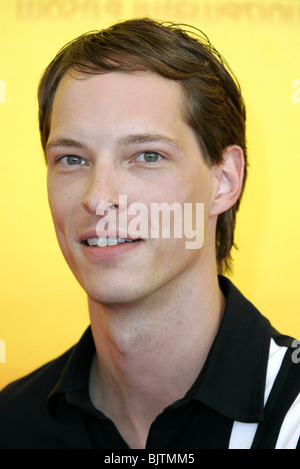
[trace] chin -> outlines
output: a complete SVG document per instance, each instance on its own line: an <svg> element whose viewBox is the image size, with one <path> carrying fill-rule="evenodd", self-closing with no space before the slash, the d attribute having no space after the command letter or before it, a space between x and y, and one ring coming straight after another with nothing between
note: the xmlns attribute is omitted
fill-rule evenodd
<svg viewBox="0 0 300 469"><path fill-rule="evenodd" d="M93 287L89 286L84 288L89 298L95 302L100 304L104 306L108 306L127 305L134 302L141 300L143 294L135 288L130 288L127 282L122 285L114 285L106 286L102 283L101 287L99 289L99 285Z"/></svg>

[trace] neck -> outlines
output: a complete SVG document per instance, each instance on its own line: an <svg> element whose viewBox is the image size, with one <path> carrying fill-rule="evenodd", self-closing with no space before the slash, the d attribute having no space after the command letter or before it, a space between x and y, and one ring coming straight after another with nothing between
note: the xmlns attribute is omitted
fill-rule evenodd
<svg viewBox="0 0 300 469"><path fill-rule="evenodd" d="M205 361L220 324L224 307L224 299L219 289L217 275L205 279L195 287L177 288L173 295L168 294L163 298L152 298L139 304L104 306L89 298L89 306L92 330L97 353L91 370L90 389L91 399L95 406L113 420L120 432L126 434L126 440L137 446L143 447L150 425L157 415L168 405L184 396L197 377Z"/></svg>

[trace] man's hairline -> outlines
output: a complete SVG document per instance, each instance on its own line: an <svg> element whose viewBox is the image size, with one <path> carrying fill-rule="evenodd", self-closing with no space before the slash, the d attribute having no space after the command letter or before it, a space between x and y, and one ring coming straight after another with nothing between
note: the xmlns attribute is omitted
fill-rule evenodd
<svg viewBox="0 0 300 469"><path fill-rule="evenodd" d="M191 129L195 136L199 150L204 162L209 168L218 164L210 164L207 160L204 155L204 151L200 143L199 138L194 128L189 124L188 119L189 108L188 107L188 100L186 94L186 90L182 84L181 80L177 80L165 77L160 73L145 67L145 70L123 70L108 70L100 69L93 68L93 72L89 72L82 70L76 70L72 64L64 73L61 77L57 85L52 97L51 108L48 115L49 123L49 129L47 141L45 142L43 150L44 150L45 161L47 165L47 151L49 138L51 130L51 124L53 108L55 97L58 89L63 79L69 74L70 77L74 79L83 80L96 75L106 74L110 73L117 72L128 74L137 74L140 72L147 72L155 74L168 81L176 83L181 93L181 101L179 105L181 109L183 120L186 124ZM78 73L83 77L74 76L69 72L73 69L78 75Z"/></svg>

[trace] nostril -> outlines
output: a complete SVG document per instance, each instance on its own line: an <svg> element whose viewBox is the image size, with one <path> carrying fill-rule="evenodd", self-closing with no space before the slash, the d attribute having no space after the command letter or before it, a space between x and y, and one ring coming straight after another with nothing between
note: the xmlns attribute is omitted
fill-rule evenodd
<svg viewBox="0 0 300 469"><path fill-rule="evenodd" d="M118 207L118 203L111 202L113 201L107 202L102 200L97 197L89 196L91 197L85 197L82 202L82 205L87 212L95 214L99 216L103 216L110 210L116 210Z"/></svg>
<svg viewBox="0 0 300 469"><path fill-rule="evenodd" d="M110 202L100 201L97 207L96 212L97 215L103 215L104 212L111 209L115 209L119 206Z"/></svg>

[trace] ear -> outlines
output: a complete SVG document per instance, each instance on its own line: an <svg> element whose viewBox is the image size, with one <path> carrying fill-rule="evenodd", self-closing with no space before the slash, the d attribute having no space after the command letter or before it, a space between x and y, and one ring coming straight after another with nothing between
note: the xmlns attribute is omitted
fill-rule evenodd
<svg viewBox="0 0 300 469"><path fill-rule="evenodd" d="M210 213L211 216L220 214L226 211L232 207L238 199L242 189L245 163L243 150L238 145L234 145L224 148L222 156L222 163L214 167L214 174L215 188Z"/></svg>

